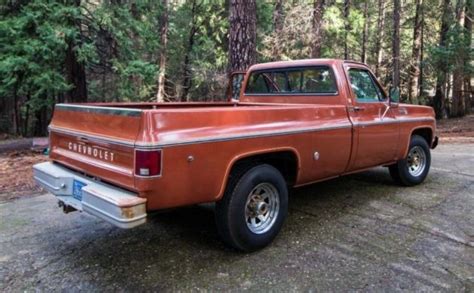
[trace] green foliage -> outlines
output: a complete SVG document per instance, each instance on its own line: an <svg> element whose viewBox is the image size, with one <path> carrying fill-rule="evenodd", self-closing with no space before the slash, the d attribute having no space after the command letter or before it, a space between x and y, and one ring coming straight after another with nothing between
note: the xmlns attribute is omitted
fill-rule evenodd
<svg viewBox="0 0 474 293"><path fill-rule="evenodd" d="M59 2L53 2L46 4L40 0L35 0L21 6L18 10L7 13L2 11L3 16L0 22L0 98L5 99L11 99L14 110L19 120L29 113L48 110L53 104L55 97L70 88L65 79L63 72L63 63L68 40L79 38L78 29L71 25L70 22L81 17L80 11L75 7L66 5ZM88 59L87 47L76 47L77 51L81 51L80 57L84 60ZM23 129L23 135L29 134L27 124ZM19 132L19 124L16 131Z"/></svg>
<svg viewBox="0 0 474 293"><path fill-rule="evenodd" d="M64 20L64 14L74 15L74 9L57 3L48 6L37 0L25 5L18 13L6 16L0 22L0 96L9 97L14 95L21 96L29 95L33 98L39 98L51 94L56 94L67 89L68 87L61 71L62 58L65 54L66 38L73 38L77 35L73 28L68 27Z"/></svg>
<svg viewBox="0 0 474 293"><path fill-rule="evenodd" d="M430 46L429 50L431 58L429 60L431 66L439 68L445 68L446 73L453 73L456 68L456 66L458 59L461 55L468 55L470 60L473 60L474 50L470 46L471 38L465 28L460 26L458 23L454 23L447 32L447 37L445 46ZM466 63L462 63L462 70L467 74L472 74L474 68L472 62L468 62Z"/></svg>
<svg viewBox="0 0 474 293"><path fill-rule="evenodd" d="M88 71L89 75L95 77L101 81L91 84L91 100L102 101L139 101L146 100L153 94L157 69L157 52L160 47L158 35L159 30L158 17L163 8L154 1L146 2L140 1L135 4L125 5L112 4L105 2L100 5L92 6L83 5L83 12L89 17L88 28L91 34L90 38L95 41L95 46L90 48L97 56L93 61ZM89 79L96 80L96 78Z"/></svg>
<svg viewBox="0 0 474 293"><path fill-rule="evenodd" d="M137 1L83 1L76 7L76 1L44 0L11 0L0 3L0 121L8 121L8 125L0 124L0 130L25 135L32 135L44 130L53 104L64 101L64 96L74 86L67 81L66 53L70 44L78 63L85 66L88 101L152 101L155 97L161 52L164 48L160 41L161 26L160 19L165 10L160 1L143 0ZM228 64L228 0L187 0L183 1L168 1L168 43L166 51L166 89L169 100L178 99L184 87L188 87L187 98L193 100L224 99ZM349 59L360 60L364 25L368 21L368 32L366 44L367 62L373 67L377 64L376 41L381 35L383 59L379 67L379 78L386 85L391 77L392 0L384 0L385 24L381 32L377 30L378 0L369 0L366 20L364 16L365 0L351 0L348 18L344 19L344 0L324 1L322 58L344 58L344 46L348 47ZM257 1L257 62L310 58L313 35L313 1L283 1L283 30L275 33L273 25L274 1ZM426 93L432 91L441 68L451 75L457 68L460 56L472 61L473 53L469 32L456 23L454 15L456 0L450 5L450 23L445 46L439 46L442 11L438 0L424 0L424 36L423 85ZM413 42L413 21L415 13L415 1L405 1L403 5L400 40L401 87L407 89ZM462 70L466 74L473 74L472 62L464 62ZM12 128L14 115L19 124Z"/></svg>

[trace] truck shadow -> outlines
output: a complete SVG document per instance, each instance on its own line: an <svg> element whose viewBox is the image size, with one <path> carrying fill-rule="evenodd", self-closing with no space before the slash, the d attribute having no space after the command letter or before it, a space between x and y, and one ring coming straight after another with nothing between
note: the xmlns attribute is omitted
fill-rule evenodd
<svg viewBox="0 0 474 293"><path fill-rule="evenodd" d="M363 204L368 201L388 196L390 196L390 190L399 188L391 179L386 168L379 168L362 173L350 175L290 190L289 199L289 219L293 211L301 211L308 207L312 210L309 213L323 217L335 217L347 206L355 207ZM149 225L166 227L167 231L172 231L185 242L200 243L203 247L217 249L225 249L218 236L214 221L214 204L206 204L181 208L153 214L149 216ZM304 230L308 227L302 227Z"/></svg>
<svg viewBox="0 0 474 293"><path fill-rule="evenodd" d="M343 177L293 190L290 195L289 214L285 226L273 244L263 250L250 254L243 254L226 247L219 239L214 221L213 205L193 206L150 215L149 223L132 230L123 230L116 228L110 228L110 235L96 237L93 246L82 249L80 257L71 255L79 267L92 267L94 263L106 273L111 269L113 273L101 284L102 280L97 280L101 286L112 281L125 290L129 289L137 290L136 284L156 289L174 288L180 282L180 278L188 278L199 283L199 276L192 272L203 272L215 277L217 273L227 267L242 266L241 270L252 270L249 263L258 262L265 263L266 258L287 253L291 248L296 238L306 242L304 235L309 233L320 235L331 225L330 221L343 215L347 207L356 208L367 204L367 202L390 196L398 188L392 182L386 170L380 168L360 174ZM309 216L303 223L298 219L303 216ZM150 280L142 276L154 276ZM248 257L251 261L245 261Z"/></svg>
<svg viewBox="0 0 474 293"><path fill-rule="evenodd" d="M333 217L338 215L341 210L348 206L355 207L363 204L368 201L390 196L390 189L400 188L392 181L386 168L379 168L362 173L350 175L290 190L289 206L290 220L292 211L300 211L304 208L310 208L310 213L322 217ZM198 246L215 249L225 249L224 245L220 242L214 222L214 204L206 204L186 207L150 214L148 226L152 228L165 228L169 234L173 234L185 242L193 243Z"/></svg>

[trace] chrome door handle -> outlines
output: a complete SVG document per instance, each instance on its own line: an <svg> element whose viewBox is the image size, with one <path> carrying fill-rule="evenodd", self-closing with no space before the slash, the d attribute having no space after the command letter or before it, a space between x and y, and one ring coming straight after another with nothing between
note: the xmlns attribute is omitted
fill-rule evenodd
<svg viewBox="0 0 474 293"><path fill-rule="evenodd" d="M350 108L352 111L357 112L364 110L364 108L359 106L354 106Z"/></svg>

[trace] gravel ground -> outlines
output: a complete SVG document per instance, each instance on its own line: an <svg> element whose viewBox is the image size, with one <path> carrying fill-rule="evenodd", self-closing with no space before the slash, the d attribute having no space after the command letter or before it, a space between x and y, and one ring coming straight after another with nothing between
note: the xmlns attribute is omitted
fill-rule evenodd
<svg viewBox="0 0 474 293"><path fill-rule="evenodd" d="M295 190L290 199L290 212L281 234L268 248L252 254L237 253L227 248L219 241L213 221L212 206L191 207L153 215L147 224L132 230L122 230L87 215L76 213L65 215L57 208L54 196L44 195L0 203L0 291L95 291L196 290L200 289L221 290L286 291L290 290L347 291L474 291L474 144L439 145L433 152L433 163L431 172L425 184L408 189L393 185L386 169L380 168Z"/></svg>

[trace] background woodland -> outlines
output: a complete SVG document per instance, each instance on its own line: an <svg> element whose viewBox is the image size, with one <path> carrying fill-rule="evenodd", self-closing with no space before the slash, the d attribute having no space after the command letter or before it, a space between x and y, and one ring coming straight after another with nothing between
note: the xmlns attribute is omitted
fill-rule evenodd
<svg viewBox="0 0 474 293"><path fill-rule="evenodd" d="M81 0L54 1L50 0L0 0L0 132L5 136L41 136L47 134L47 128L55 102L134 102L157 101L222 101L227 99L225 92L229 73L235 70L244 70L252 64L259 62L313 58L342 58L368 63L385 87L400 87L403 102L430 105L435 108L437 118L459 117L471 112L473 100L473 56L472 31L474 0L316 0L312 1L198 0L175 1Z"/></svg>

